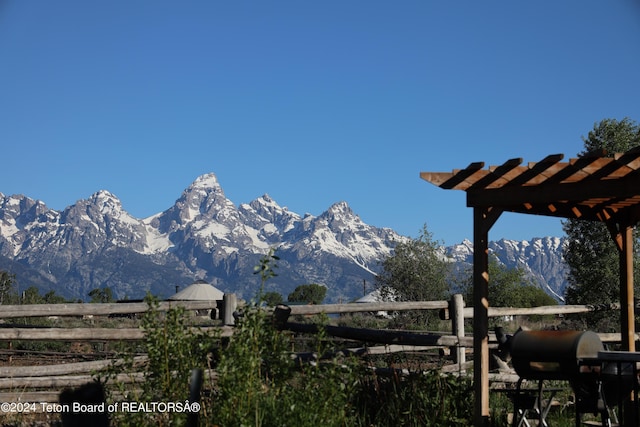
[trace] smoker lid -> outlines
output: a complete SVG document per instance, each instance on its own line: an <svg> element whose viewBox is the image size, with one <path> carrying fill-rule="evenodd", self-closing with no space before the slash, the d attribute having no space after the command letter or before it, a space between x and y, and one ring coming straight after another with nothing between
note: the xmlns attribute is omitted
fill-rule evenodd
<svg viewBox="0 0 640 427"><path fill-rule="evenodd" d="M570 379L579 373L579 360L597 357L598 352L604 349L602 342L597 334L591 331L519 331L511 339L510 348L513 366L520 377L530 379Z"/></svg>

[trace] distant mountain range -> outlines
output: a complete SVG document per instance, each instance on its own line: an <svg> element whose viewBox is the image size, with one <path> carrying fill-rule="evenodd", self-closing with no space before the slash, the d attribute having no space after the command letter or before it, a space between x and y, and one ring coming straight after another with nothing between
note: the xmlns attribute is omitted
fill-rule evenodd
<svg viewBox="0 0 640 427"><path fill-rule="evenodd" d="M391 229L368 226L352 211L346 202L337 202L319 216L300 215L280 206L266 194L248 204L235 205L226 197L214 174L206 174L197 178L169 209L145 219L134 218L124 210L118 197L103 190L60 211L49 209L45 204L22 195L6 196L0 192L0 268L16 275L18 288L37 286L43 293L50 290L69 298L86 299L89 291L96 288L110 287L117 298L141 299L148 291L164 298L197 280L205 280L226 292L234 292L244 298L254 297L259 285L259 278L254 275L254 267L270 247L278 247L278 276L267 283L267 289L279 292L285 297L299 284L316 283L327 286L327 302L351 301L372 290L379 262L392 253L395 243L405 238ZM521 242L502 240L490 243L490 248L506 266L522 266L535 284L558 298L564 294L566 269L562 259L563 239L548 237ZM466 241L442 250L459 268L472 262L472 244Z"/></svg>

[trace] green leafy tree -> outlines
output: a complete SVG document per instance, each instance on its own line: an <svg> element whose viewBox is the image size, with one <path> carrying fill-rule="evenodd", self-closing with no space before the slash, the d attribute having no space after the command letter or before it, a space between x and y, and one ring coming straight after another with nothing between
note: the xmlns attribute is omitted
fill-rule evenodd
<svg viewBox="0 0 640 427"><path fill-rule="evenodd" d="M563 254L569 269L568 279L569 283L565 296L567 304L608 304L619 301L619 258L618 251L605 224L599 222L581 221L577 219L570 219L563 222L563 229L569 239ZM623 152L640 145L640 126L632 120L626 118L620 121L613 119L605 119L595 125L584 140L584 151L578 154L581 156L599 149L605 149L607 156L617 152ZM586 319L589 327L600 329L609 329L608 325L614 325L619 313L603 311L591 314ZM638 253L638 243L637 236L634 232L634 253ZM638 284L638 273L636 268L634 283ZM637 260L634 265L638 266Z"/></svg>
<svg viewBox="0 0 640 427"><path fill-rule="evenodd" d="M43 297L40 294L38 288L31 286L22 292L22 304L42 304L44 301Z"/></svg>
<svg viewBox="0 0 640 427"><path fill-rule="evenodd" d="M500 262L496 256L490 256L488 270L489 274L488 297L490 305L494 307L521 307L523 308L557 304L556 300L538 287L530 283L526 278L524 270L518 267L514 268L509 268ZM467 281L463 286L466 301L472 301L473 289L473 281L472 274L470 271Z"/></svg>
<svg viewBox="0 0 640 427"><path fill-rule="evenodd" d="M110 303L114 301L112 291L110 287L103 288L98 288L91 290L88 294L90 298L90 303Z"/></svg>
<svg viewBox="0 0 640 427"><path fill-rule="evenodd" d="M446 280L450 267L439 246L425 225L417 238L396 243L393 254L382 261L382 270L376 278L376 285L384 296L401 301L427 301L447 299L449 294L449 286ZM434 314L427 310L412 312L405 312L398 316L398 320L404 319L406 324L425 324L434 318Z"/></svg>
<svg viewBox="0 0 640 427"><path fill-rule="evenodd" d="M316 284L307 284L296 287L294 291L288 295L288 302L297 302L309 304L321 304L323 301L326 295L327 288L324 286Z"/></svg>
<svg viewBox="0 0 640 427"><path fill-rule="evenodd" d="M281 294L277 292L273 291L270 291L265 293L263 297L264 301L267 305L267 306L274 307L282 303L283 303L283 298Z"/></svg>
<svg viewBox="0 0 640 427"><path fill-rule="evenodd" d="M61 304L67 302L66 298L56 294L54 290L51 290L46 293L43 297L43 303L48 304Z"/></svg>

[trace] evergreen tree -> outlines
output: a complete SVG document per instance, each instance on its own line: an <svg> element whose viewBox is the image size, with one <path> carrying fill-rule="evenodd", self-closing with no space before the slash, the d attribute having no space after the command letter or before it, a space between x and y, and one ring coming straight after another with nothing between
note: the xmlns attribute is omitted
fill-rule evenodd
<svg viewBox="0 0 640 427"><path fill-rule="evenodd" d="M567 304L608 304L619 301L619 253L605 224L600 222L582 221L578 219L569 219L563 222L563 228L569 240L564 252L564 258L569 268L568 287L565 296ZM626 118L620 121L613 119L605 119L595 125L584 140L584 151L578 154L581 156L597 150L604 150L605 155L611 156L618 152L624 152L640 145L640 126L632 120ZM617 312L600 312L587 317L588 326L592 328L610 330L609 324L616 325L615 321L619 315ZM634 232L634 247L638 246L638 240ZM636 260L634 265L639 266ZM639 283L636 277L635 284Z"/></svg>

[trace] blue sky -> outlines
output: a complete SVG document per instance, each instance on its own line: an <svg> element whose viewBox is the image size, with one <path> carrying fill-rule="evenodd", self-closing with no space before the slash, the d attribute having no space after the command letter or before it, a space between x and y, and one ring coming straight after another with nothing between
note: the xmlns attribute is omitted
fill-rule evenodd
<svg viewBox="0 0 640 427"><path fill-rule="evenodd" d="M549 154L564 153L566 160L582 150L582 138L603 118L640 120L640 2L633 0L603 1L582 0L522 2L518 1L275 1L271 2L227 1L4 1L0 2L0 122L1 149L0 193L27 195L59 210L104 188L117 195L129 213L141 219L169 208L192 181L202 174L214 171L228 198L238 206L265 193L294 212L318 215L334 203L345 200L366 223L415 237L425 223L435 239L450 245L472 237L472 216L463 192L440 189L418 178L421 171L449 171L479 160L493 166L516 156L533 163ZM491 231L489 238L525 239L562 235L560 220L504 214Z"/></svg>

